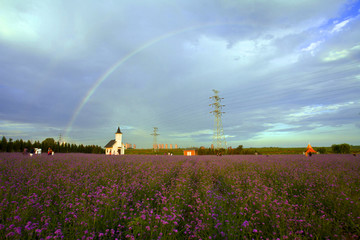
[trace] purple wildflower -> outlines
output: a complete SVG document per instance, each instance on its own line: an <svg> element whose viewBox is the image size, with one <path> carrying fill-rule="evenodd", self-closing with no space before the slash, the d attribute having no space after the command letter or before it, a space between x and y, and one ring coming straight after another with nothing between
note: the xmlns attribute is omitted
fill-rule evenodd
<svg viewBox="0 0 360 240"><path fill-rule="evenodd" d="M243 227L245 227L249 226L249 223L246 219L242 224Z"/></svg>
<svg viewBox="0 0 360 240"><path fill-rule="evenodd" d="M15 230L15 232L19 235L21 235L21 227L16 227Z"/></svg>

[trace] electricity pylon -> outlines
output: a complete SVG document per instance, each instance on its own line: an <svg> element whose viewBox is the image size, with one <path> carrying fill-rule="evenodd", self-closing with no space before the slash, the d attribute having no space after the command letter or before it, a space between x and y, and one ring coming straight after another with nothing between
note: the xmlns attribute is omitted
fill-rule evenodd
<svg viewBox="0 0 360 240"><path fill-rule="evenodd" d="M59 145L63 144L62 143L62 134L60 132L58 140Z"/></svg>
<svg viewBox="0 0 360 240"><path fill-rule="evenodd" d="M226 142L222 124L222 116L225 112L221 111L224 106L226 106L221 104L221 100L225 98L220 98L218 94L220 92L214 89L213 88L214 95L210 97L214 102L208 106L212 106L214 110L209 113L212 113L215 117L214 122L214 126L213 143L215 147L215 149L219 150L221 148L225 148L226 150Z"/></svg>
<svg viewBox="0 0 360 240"><path fill-rule="evenodd" d="M154 152L156 152L158 147L157 144L157 136L161 134L158 134L157 132L158 128L156 127L154 127L153 133L150 135L153 135L153 144Z"/></svg>

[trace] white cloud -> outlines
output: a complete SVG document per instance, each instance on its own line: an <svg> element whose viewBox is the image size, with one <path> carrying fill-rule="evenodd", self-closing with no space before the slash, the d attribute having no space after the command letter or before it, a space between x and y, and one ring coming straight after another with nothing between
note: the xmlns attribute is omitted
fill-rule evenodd
<svg viewBox="0 0 360 240"><path fill-rule="evenodd" d="M348 20L345 20L341 22L336 24L330 32L330 33L334 33L339 32L352 20L350 19L346 19Z"/></svg>
<svg viewBox="0 0 360 240"><path fill-rule="evenodd" d="M327 62L334 61L345 58L349 55L349 51L345 49L344 50L336 51L330 51L328 54L323 60Z"/></svg>
<svg viewBox="0 0 360 240"><path fill-rule="evenodd" d="M335 50L330 50L327 55L327 56L323 58L323 61L328 62L334 61L348 57L350 55L355 52L360 50L360 45L356 45L352 47L347 48L349 49Z"/></svg>
<svg viewBox="0 0 360 240"><path fill-rule="evenodd" d="M301 49L302 51L309 52L310 52L313 56L316 49L317 48L319 47L321 43L322 43L324 42L320 40L315 42L314 42L309 45L308 47Z"/></svg>
<svg viewBox="0 0 360 240"><path fill-rule="evenodd" d="M289 114L287 117L288 120L300 120L306 118L313 117L316 115L324 114L337 111L341 109L346 108L354 104L354 103L355 102L351 101L349 102L336 104L328 105L305 106L299 109L297 112Z"/></svg>

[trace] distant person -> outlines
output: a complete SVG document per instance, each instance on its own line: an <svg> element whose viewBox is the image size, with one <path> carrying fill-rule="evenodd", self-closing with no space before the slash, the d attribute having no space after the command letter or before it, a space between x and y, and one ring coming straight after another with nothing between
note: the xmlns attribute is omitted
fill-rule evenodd
<svg viewBox="0 0 360 240"><path fill-rule="evenodd" d="M26 155L28 153L28 149L26 148L24 148L23 154Z"/></svg>
<svg viewBox="0 0 360 240"><path fill-rule="evenodd" d="M52 150L49 146L48 151L48 155L52 155Z"/></svg>

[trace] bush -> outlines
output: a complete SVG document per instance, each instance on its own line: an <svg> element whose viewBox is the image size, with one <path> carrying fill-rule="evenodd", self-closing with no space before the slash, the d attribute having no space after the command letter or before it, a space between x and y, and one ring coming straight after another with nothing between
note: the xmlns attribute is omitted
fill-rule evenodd
<svg viewBox="0 0 360 240"><path fill-rule="evenodd" d="M351 149L351 148L349 144L344 143L342 144L334 144L331 146L333 154L334 153L350 153Z"/></svg>
<svg viewBox="0 0 360 240"><path fill-rule="evenodd" d="M316 148L316 151L320 153L321 154L325 154L327 152L325 147L318 147L320 148Z"/></svg>

